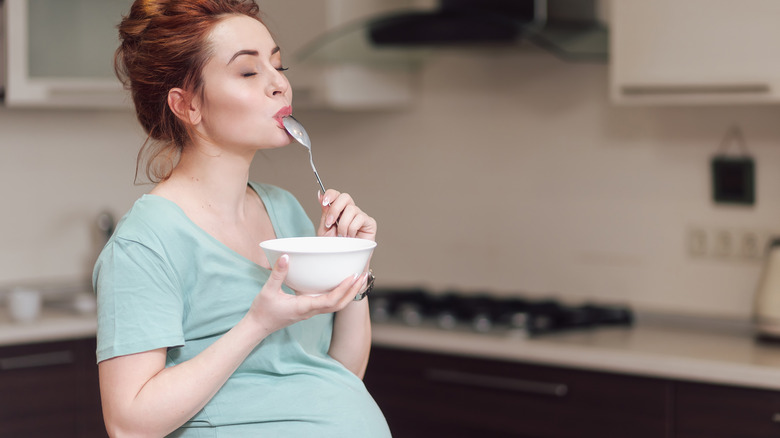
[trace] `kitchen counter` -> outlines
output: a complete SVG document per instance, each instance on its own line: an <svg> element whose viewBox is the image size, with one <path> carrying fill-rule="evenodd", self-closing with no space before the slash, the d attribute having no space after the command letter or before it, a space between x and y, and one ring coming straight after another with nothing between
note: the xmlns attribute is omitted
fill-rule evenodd
<svg viewBox="0 0 780 438"><path fill-rule="evenodd" d="M633 327L610 327L573 331L528 338L516 332L507 331L495 334L480 334L464 329L445 331L426 325L412 327L396 323L375 323L373 327L374 344L385 346L525 362L547 365L662 378L780 390L780 343L757 342L748 327L711 324L693 324L650 318L639 318ZM95 315L45 308L40 318L33 323L22 324L11 321L5 312L0 309L0 346L84 338L95 336L97 324Z"/></svg>
<svg viewBox="0 0 780 438"><path fill-rule="evenodd" d="M384 346L524 362L538 364L661 378L780 390L780 345L756 340L749 326L687 323L650 318L638 320L633 327L604 327L550 334L534 338L528 338L517 332L506 331L498 334L479 334L466 329L451 331L440 330L433 326L410 327L397 323L373 324L373 338L375 344Z"/></svg>
<svg viewBox="0 0 780 438"><path fill-rule="evenodd" d="M0 346L5 346L86 338L96 336L97 320L95 313L88 313L84 314L75 312L44 307L38 319L29 323L19 323L11 320L7 313L6 309L0 308Z"/></svg>

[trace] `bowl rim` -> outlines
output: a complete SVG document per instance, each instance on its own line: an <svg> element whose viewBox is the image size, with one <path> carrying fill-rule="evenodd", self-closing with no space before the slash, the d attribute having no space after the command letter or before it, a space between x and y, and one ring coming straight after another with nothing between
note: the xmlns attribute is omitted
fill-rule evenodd
<svg viewBox="0 0 780 438"><path fill-rule="evenodd" d="M352 237L322 236L302 236L298 237L293 237L270 239L259 243L261 248L288 254L311 254L344 253L359 252L373 249L377 246L376 242L371 240ZM318 250L286 250L270 247L266 243L275 242L301 240L308 240L310 239L347 240L359 241L364 245L359 247L340 250L332 250L328 249Z"/></svg>

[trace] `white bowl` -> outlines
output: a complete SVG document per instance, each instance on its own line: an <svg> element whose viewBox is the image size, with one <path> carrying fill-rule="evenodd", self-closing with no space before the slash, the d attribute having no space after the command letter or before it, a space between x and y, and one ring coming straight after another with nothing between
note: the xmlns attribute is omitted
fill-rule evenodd
<svg viewBox="0 0 780 438"><path fill-rule="evenodd" d="M289 268L285 284L298 293L304 295L312 295L321 294L331 290L349 277L363 272L376 245L376 242L364 239L341 237L299 237L276 239L259 243L272 267L283 254L289 254Z"/></svg>

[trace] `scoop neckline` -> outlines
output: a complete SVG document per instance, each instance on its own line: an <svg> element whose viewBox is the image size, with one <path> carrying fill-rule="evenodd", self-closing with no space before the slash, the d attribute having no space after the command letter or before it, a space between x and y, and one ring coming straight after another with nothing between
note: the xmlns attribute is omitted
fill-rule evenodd
<svg viewBox="0 0 780 438"><path fill-rule="evenodd" d="M271 272L271 269L266 268L258 264L239 253L234 250L206 231L194 222L176 202L162 196L150 193L142 194L142 199L158 199L173 207L178 214L185 218L186 222L202 236L209 240L213 244L230 254L235 258L242 260L250 265L267 272ZM255 184L250 182L246 185L257 194L264 206L269 216L275 236L275 238L281 238L281 234L274 217L270 200L266 191L260 184Z"/></svg>

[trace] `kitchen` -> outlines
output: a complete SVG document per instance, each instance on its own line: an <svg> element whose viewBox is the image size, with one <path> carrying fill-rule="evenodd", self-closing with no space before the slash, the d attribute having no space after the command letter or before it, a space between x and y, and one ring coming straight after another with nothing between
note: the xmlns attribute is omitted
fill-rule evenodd
<svg viewBox="0 0 780 438"><path fill-rule="evenodd" d="M342 110L296 107L295 116L304 121L314 143L315 161L326 185L346 190L380 222L379 244L372 265L382 288L424 288L435 293L456 290L466 294L489 293L501 297L521 296L626 305L635 312L638 328L645 314L706 335L689 337L722 349L704 356L738 356L741 351L758 369L736 367L738 386L778 390L780 349L753 342L750 327L753 297L762 271L763 255L692 249L691 238L703 230L710 244L723 231L739 236L752 231L765 241L780 230L780 173L771 171L779 166L780 110L776 103L621 105L611 100L610 64L602 62L568 62L531 44L516 49L441 49L410 74L409 101L383 108ZM145 139L130 110L31 108L1 107L0 136L7 158L0 163L6 182L0 190L6 206L0 249L0 283L4 292L21 285L48 291L73 290L85 281L103 238L95 223L104 210L119 218L148 186L133 186L136 152ZM676 378L659 367L670 366L689 379L709 373L693 360L683 373L669 360L641 351L638 359L587 348L597 331L581 331L529 340L513 337L494 339L465 331L456 335L393 324L375 325L375 346L427 351L480 357L601 371L649 376L655 367L660 379ZM756 164L755 205L716 204L712 201L710 159L722 150L725 134L737 125ZM289 147L258 156L250 178L289 188L314 216L316 186L303 148ZM287 28L290 12L279 1L268 2L269 24L278 34L281 44L301 45L310 36ZM44 317L23 330L4 316L0 338L18 346L3 333L29 333L48 323ZM734 372L708 377L714 383L727 385ZM625 328L608 328L609 337L629 336ZM73 336L83 338L90 329L87 320ZM295 87L296 66L291 60L290 77ZM610 17L607 3L599 15ZM729 154L740 150L727 144ZM724 338L706 336L725 332Z"/></svg>

